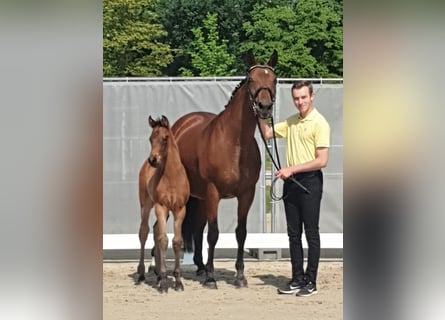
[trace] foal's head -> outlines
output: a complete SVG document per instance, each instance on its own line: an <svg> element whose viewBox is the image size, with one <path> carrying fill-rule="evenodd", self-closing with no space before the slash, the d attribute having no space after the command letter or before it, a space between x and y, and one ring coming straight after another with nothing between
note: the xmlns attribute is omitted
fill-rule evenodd
<svg viewBox="0 0 445 320"><path fill-rule="evenodd" d="M157 168L165 161L167 155L169 140L172 139L171 132L168 119L164 116L155 120L154 121L150 115L148 121L151 128L153 129L150 137L151 151L148 158L148 162L152 167Z"/></svg>
<svg viewBox="0 0 445 320"><path fill-rule="evenodd" d="M257 62L253 55L251 50L249 50L245 58L247 64L249 68L248 70L246 79L250 98L253 103L253 108L255 115L263 119L270 118L272 115L272 108L275 101L277 77L274 71L274 68L278 60L278 55L275 49L267 64L261 64Z"/></svg>

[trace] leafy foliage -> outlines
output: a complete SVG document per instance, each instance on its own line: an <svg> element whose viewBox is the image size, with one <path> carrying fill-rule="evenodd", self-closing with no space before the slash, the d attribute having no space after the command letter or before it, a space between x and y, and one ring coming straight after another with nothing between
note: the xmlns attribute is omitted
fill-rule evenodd
<svg viewBox="0 0 445 320"><path fill-rule="evenodd" d="M295 10L298 20L298 24L301 30L301 35L306 39L305 46L310 48L312 55L323 68L319 71L319 76L330 77L335 77L342 76L343 72L343 19L342 8L343 2L335 0L306 0L297 2Z"/></svg>
<svg viewBox="0 0 445 320"><path fill-rule="evenodd" d="M158 13L162 23L169 34L168 41L169 45L176 50L173 63L166 70L167 74L173 76L178 75L181 67L192 69L191 57L188 53L193 49L192 43L196 40L192 30L201 26L208 13L217 15L218 19L217 30L220 40L227 40L227 52L235 57L234 67L239 75L245 73L245 66L242 55L239 50L241 43L246 40L245 32L242 26L244 21L249 21L254 4L262 0L227 0L223 1L217 0L161 0L158 7ZM274 0L274 2L281 1L290 1L288 0Z"/></svg>
<svg viewBox="0 0 445 320"><path fill-rule="evenodd" d="M256 5L252 13L253 21L244 23L244 27L247 33L248 39L241 47L242 50L253 49L259 56L266 57L274 48L279 52L279 59L277 73L282 77L299 77L303 78L320 77L342 77L342 23L341 16L332 7L338 1L326 0L306 0L297 2L294 7L289 6L267 7L260 5Z"/></svg>
<svg viewBox="0 0 445 320"><path fill-rule="evenodd" d="M168 33L167 44L175 50L174 53L173 61L165 70L165 74L172 76L180 75L180 68L187 69L192 69L190 56L186 52L190 52L191 46L194 36L192 29L203 26L201 24L207 13L210 12L210 0L160 0L157 10L160 20L160 22Z"/></svg>
<svg viewBox="0 0 445 320"><path fill-rule="evenodd" d="M245 73L245 65L242 57L248 49L252 49L259 60L266 60L275 48L279 54L277 73L280 77L342 77L343 73L343 0L228 0L224 1L214 0L104 0L104 76L216 75L224 76Z"/></svg>
<svg viewBox="0 0 445 320"><path fill-rule="evenodd" d="M203 23L204 25L204 33L201 27L191 29L196 39L191 44L193 49L190 53L192 60L192 66L198 72L194 73L186 68L180 69L184 75L213 76L225 76L234 74L235 70L230 70L230 66L234 63L235 57L227 52L227 40L220 41L217 29L217 14L207 14L207 16Z"/></svg>
<svg viewBox="0 0 445 320"><path fill-rule="evenodd" d="M157 23L158 18L154 10L156 4L156 0L103 0L103 70L104 76L158 76L162 75L162 69L172 62L172 56L170 47L162 42L167 34L163 29L162 25Z"/></svg>

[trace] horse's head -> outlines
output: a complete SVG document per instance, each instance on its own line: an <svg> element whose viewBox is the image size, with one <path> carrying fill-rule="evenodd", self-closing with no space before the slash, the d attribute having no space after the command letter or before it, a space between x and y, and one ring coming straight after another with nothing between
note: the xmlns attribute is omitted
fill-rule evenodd
<svg viewBox="0 0 445 320"><path fill-rule="evenodd" d="M256 61L251 50L249 50L246 56L246 62L249 68L247 75L247 84L250 98L253 103L253 108L255 115L263 119L270 118L272 115L272 108L275 101L277 78L274 69L278 59L278 54L275 49L273 53L266 65L260 64Z"/></svg>
<svg viewBox="0 0 445 320"><path fill-rule="evenodd" d="M152 167L157 168L161 165L166 158L168 145L171 133L169 127L169 123L168 119L164 116L161 118L154 121L150 115L148 121L151 128L153 129L150 137L151 151L148 158L148 162Z"/></svg>

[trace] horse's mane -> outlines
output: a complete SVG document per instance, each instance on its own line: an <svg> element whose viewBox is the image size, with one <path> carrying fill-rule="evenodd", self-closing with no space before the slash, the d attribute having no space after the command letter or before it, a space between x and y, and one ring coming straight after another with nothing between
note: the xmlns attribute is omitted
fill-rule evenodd
<svg viewBox="0 0 445 320"><path fill-rule="evenodd" d="M228 108L227 107L230 103L236 93L243 84L247 81L247 77L243 79L236 87L233 91L230 98L228 102L224 107L224 108Z"/></svg>

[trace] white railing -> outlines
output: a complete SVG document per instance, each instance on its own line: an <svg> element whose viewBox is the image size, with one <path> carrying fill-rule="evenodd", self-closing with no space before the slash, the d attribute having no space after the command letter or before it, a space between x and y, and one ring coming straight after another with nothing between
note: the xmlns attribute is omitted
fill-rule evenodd
<svg viewBox="0 0 445 320"><path fill-rule="evenodd" d="M103 83L116 82L175 82L194 81L198 82L207 81L211 81L215 82L222 81L239 81L245 78L241 76L232 76L230 77L117 77L103 78ZM343 84L343 78L277 78L278 83L292 83L298 80L310 81L316 84Z"/></svg>

